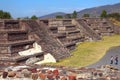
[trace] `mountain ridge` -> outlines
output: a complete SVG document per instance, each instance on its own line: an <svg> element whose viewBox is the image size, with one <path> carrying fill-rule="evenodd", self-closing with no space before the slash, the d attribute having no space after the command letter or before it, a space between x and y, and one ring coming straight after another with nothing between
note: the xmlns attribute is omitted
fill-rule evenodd
<svg viewBox="0 0 120 80"><path fill-rule="evenodd" d="M58 15L64 16L66 13L62 12L56 12L54 13L49 14L39 17L40 18L54 18Z"/></svg>
<svg viewBox="0 0 120 80"><path fill-rule="evenodd" d="M116 3L118 4L107 5L101 6L90 8L85 9L78 12L76 13L78 13L78 17L81 17L85 14L91 14L89 15L93 17L96 16L96 17L100 16L101 12L104 10L106 10L108 14L109 13L116 13L114 12L120 13L120 3Z"/></svg>
<svg viewBox="0 0 120 80"><path fill-rule="evenodd" d="M77 12L78 16L79 19L81 17L85 14L89 14L91 18L92 17L99 17L102 11L105 10L108 12L106 13L117 13L115 12L120 13L120 3L116 3L116 4L107 5L92 7L93 8L88 8L81 10ZM54 18L58 15L59 15L63 16L67 14L63 12L56 12L54 13L49 14L47 15L39 17L42 18ZM72 14L71 12L70 14Z"/></svg>

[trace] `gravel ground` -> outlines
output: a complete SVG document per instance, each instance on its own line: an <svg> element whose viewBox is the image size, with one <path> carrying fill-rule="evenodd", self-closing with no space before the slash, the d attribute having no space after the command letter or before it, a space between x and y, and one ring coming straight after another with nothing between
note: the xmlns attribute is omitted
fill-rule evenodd
<svg viewBox="0 0 120 80"><path fill-rule="evenodd" d="M109 49L106 53L99 61L88 66L86 67L92 68L96 68L102 65L110 65L115 67L119 69L120 71L120 46L118 47L113 47ZM113 64L110 64L110 59L112 55L115 59L115 57L118 56L118 65L115 65L115 60L114 60Z"/></svg>

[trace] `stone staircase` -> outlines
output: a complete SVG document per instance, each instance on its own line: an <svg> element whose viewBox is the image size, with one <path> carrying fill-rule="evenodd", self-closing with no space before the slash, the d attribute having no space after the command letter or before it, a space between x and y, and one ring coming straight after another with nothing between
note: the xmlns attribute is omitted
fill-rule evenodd
<svg viewBox="0 0 120 80"><path fill-rule="evenodd" d="M84 22L88 25L90 25L88 27L90 28L95 32L101 36L109 36L114 34L114 25L108 20L110 19L100 18L87 18L83 20L85 21Z"/></svg>
<svg viewBox="0 0 120 80"><path fill-rule="evenodd" d="M83 29L83 31L86 31L82 33L85 35L86 37L86 35L90 38L92 38L92 40L100 40L101 38L96 32L92 30L89 26L83 19L78 19L80 20L76 20L77 25L79 28L79 29ZM82 27L83 28L81 28L81 27Z"/></svg>
<svg viewBox="0 0 120 80"><path fill-rule="evenodd" d="M0 61L3 62L17 62L28 59L29 58L33 56L38 56L44 54L42 53L38 53L38 52L34 55L35 54L24 56L22 56L18 54L20 51L25 51L33 48L33 44L35 41L33 40L28 38L28 31L27 31L22 28L23 26L19 20L14 20L4 19L6 20L2 19L4 20L0 20L0 38L1 36L0 41ZM29 54L28 52L27 54Z"/></svg>
<svg viewBox="0 0 120 80"><path fill-rule="evenodd" d="M60 44L58 40L57 42L57 38L56 40L53 36L50 35L51 33L48 28L43 22L32 20L28 20L26 21L22 21L27 24L30 29L30 33L34 33L37 37L37 38L34 36L36 39L35 39L38 44L42 46L43 51L46 53L50 53L54 56L56 60L59 60L67 57L70 56L69 50Z"/></svg>
<svg viewBox="0 0 120 80"><path fill-rule="evenodd" d="M83 42L84 37L82 36L79 29L73 24L72 23L72 19L51 19L53 20L49 20L49 26L48 24L49 29L54 37L58 39L61 44L70 50L74 50L76 46L76 43L81 42Z"/></svg>

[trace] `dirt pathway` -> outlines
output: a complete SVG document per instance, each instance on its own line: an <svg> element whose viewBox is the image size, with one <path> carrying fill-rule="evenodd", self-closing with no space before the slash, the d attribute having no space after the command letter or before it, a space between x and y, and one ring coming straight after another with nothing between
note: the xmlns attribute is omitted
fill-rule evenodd
<svg viewBox="0 0 120 80"><path fill-rule="evenodd" d="M88 66L90 68L96 68L102 65L110 65L115 67L119 69L120 71L120 46L118 47L114 47L110 48L104 56L104 57L99 60L99 61ZM115 59L113 62L113 64L110 64L110 59L112 55L114 57L114 60L116 56L118 56L118 65L115 65Z"/></svg>

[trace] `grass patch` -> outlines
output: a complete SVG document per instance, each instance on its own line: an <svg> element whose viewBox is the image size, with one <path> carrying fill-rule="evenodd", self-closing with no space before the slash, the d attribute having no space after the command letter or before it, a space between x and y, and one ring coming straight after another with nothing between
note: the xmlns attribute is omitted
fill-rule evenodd
<svg viewBox="0 0 120 80"><path fill-rule="evenodd" d="M108 49L114 46L119 46L120 44L120 35L115 35L113 36L107 36L103 37L103 39L99 41L93 42L87 42L79 43L74 51L71 52L72 56L62 60L57 63L53 64L54 65L61 65L66 66L79 67L86 66L88 65L96 62L104 56L107 50L110 50Z"/></svg>
<svg viewBox="0 0 120 80"><path fill-rule="evenodd" d="M117 19L111 18L110 19L113 23L115 25L120 26L120 21L115 20Z"/></svg>

